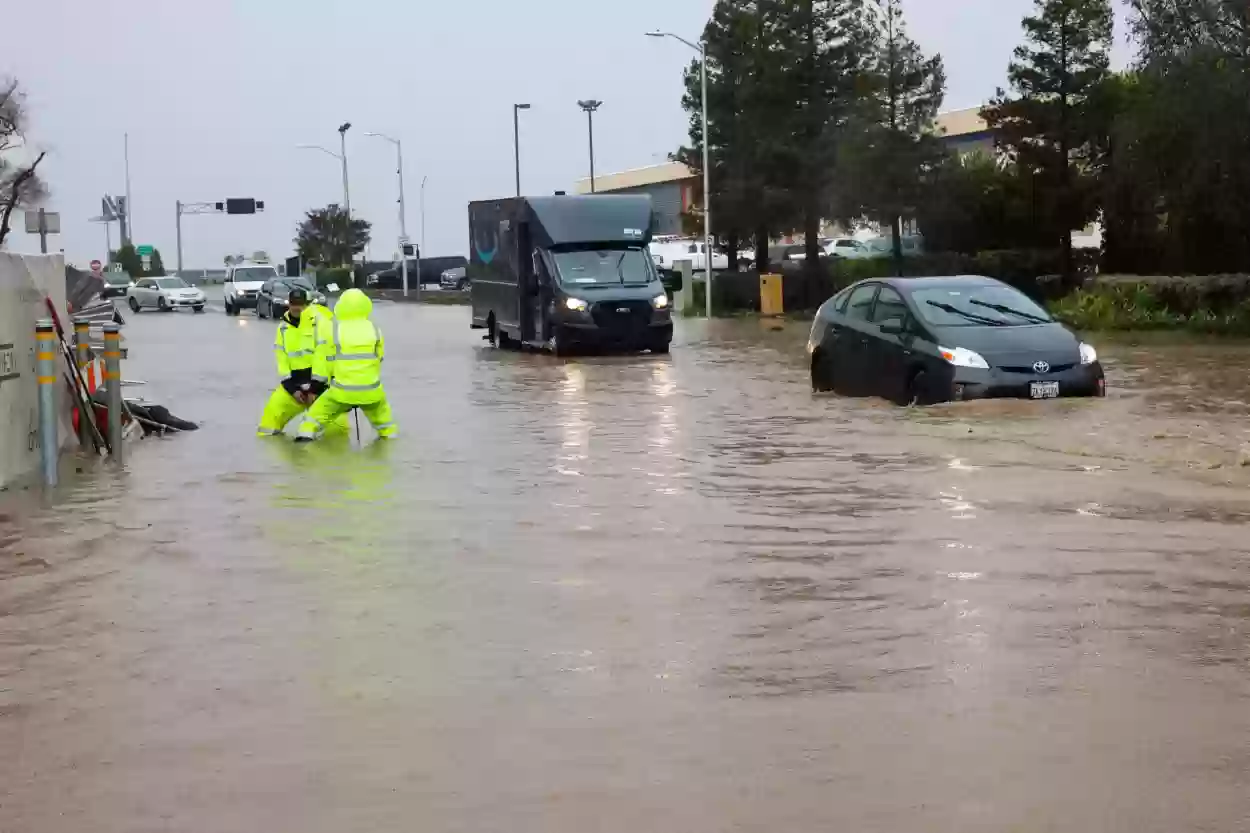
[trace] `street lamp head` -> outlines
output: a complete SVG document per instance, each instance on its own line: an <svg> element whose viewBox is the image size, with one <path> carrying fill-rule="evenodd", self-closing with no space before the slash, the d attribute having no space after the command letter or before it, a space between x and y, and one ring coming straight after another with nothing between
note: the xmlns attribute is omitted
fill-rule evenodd
<svg viewBox="0 0 1250 833"><path fill-rule="evenodd" d="M521 110L526 110L531 109L531 105L527 103L519 103L514 105L514 109Z"/></svg>
<svg viewBox="0 0 1250 833"><path fill-rule="evenodd" d="M662 38L668 36L664 32L657 30L645 33L646 36L656 38Z"/></svg>
<svg viewBox="0 0 1250 833"><path fill-rule="evenodd" d="M588 112L592 112L597 111L603 102L598 100L578 100L578 104L580 108Z"/></svg>
<svg viewBox="0 0 1250 833"><path fill-rule="evenodd" d="M350 122L344 122L338 129L338 133L345 134L352 126Z"/></svg>

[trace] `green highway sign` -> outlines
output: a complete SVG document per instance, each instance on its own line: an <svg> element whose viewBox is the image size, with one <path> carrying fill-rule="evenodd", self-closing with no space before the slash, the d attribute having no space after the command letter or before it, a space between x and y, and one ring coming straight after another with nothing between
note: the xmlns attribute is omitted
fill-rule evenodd
<svg viewBox="0 0 1250 833"><path fill-rule="evenodd" d="M150 245L140 245L136 247L136 253L142 257L146 256L149 257L153 255L154 251L154 247Z"/></svg>

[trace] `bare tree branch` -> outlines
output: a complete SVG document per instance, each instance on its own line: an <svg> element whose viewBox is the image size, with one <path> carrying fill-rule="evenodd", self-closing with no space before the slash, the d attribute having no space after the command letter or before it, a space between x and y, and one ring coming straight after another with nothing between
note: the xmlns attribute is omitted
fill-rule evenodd
<svg viewBox="0 0 1250 833"><path fill-rule="evenodd" d="M3 207L0 216L0 246L3 244L10 230L10 222L12 213L24 196L22 192L27 183L34 179L37 167L46 156L46 152L41 152L30 166L19 172L10 184L9 192L0 203Z"/></svg>

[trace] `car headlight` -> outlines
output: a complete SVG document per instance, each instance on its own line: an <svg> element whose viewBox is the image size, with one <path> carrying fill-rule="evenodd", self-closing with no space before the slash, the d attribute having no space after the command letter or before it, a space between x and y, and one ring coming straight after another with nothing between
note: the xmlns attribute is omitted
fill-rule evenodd
<svg viewBox="0 0 1250 833"><path fill-rule="evenodd" d="M964 348L952 348L939 347L939 351L942 357L954 366L981 369L989 369L989 364L980 354Z"/></svg>
<svg viewBox="0 0 1250 833"><path fill-rule="evenodd" d="M566 308L572 311L581 312L588 310L588 304L585 300L569 297L571 298L566 298L565 303Z"/></svg>
<svg viewBox="0 0 1250 833"><path fill-rule="evenodd" d="M661 293L651 299L651 304L654 309L660 310L668 308L669 304L669 300L666 293Z"/></svg>
<svg viewBox="0 0 1250 833"><path fill-rule="evenodd" d="M1087 365L1092 364L1098 361L1098 356L1094 347L1086 343L1080 343L1079 348L1081 365Z"/></svg>

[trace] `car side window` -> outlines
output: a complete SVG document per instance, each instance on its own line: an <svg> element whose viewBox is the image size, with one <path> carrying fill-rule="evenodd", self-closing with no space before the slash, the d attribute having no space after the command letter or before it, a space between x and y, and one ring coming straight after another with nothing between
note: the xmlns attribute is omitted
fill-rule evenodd
<svg viewBox="0 0 1250 833"><path fill-rule="evenodd" d="M901 326L907 320L908 309L901 295L893 288L886 286L882 286L876 301L871 321L878 324L888 321L893 321Z"/></svg>
<svg viewBox="0 0 1250 833"><path fill-rule="evenodd" d="M850 319L868 321L871 313L874 298L878 289L878 284L868 284L856 288L850 294L845 314Z"/></svg>

